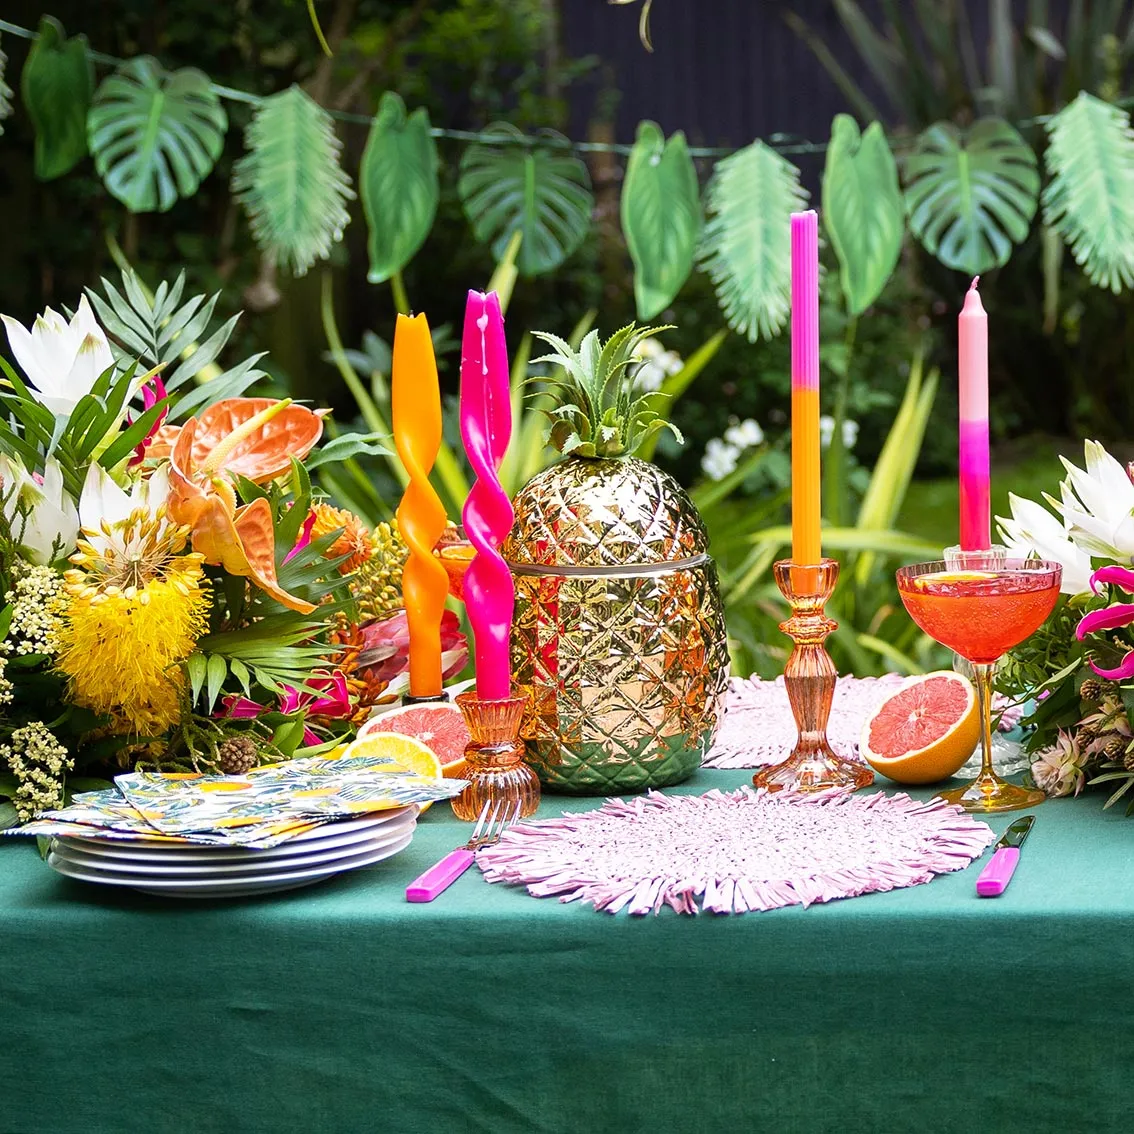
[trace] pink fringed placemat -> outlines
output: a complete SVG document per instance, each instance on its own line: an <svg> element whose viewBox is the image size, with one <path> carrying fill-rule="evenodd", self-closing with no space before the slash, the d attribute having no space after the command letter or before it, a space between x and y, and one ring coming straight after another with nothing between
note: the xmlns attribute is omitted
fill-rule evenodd
<svg viewBox="0 0 1134 1134"><path fill-rule="evenodd" d="M715 789L700 796L649 794L629 800L612 799L596 810L521 824L507 831L497 844L479 851L477 861L488 881L521 884L535 897L557 896L564 902L581 900L604 912L644 915L668 905L679 913L742 913L820 902L925 883L936 874L963 869L995 839L992 829L938 798L922 804L904 795L855 795L839 790L814 794L770 793L745 787L727 794Z"/></svg>
<svg viewBox="0 0 1134 1134"><path fill-rule="evenodd" d="M726 695L725 709L714 745L703 761L705 768L745 768L777 763L786 758L796 743L796 728L782 676L772 681L755 678L731 678ZM837 682L828 728L828 737L834 749L848 759L858 759L858 739L865 719L878 704L905 679L900 675L891 674L878 678L840 677Z"/></svg>

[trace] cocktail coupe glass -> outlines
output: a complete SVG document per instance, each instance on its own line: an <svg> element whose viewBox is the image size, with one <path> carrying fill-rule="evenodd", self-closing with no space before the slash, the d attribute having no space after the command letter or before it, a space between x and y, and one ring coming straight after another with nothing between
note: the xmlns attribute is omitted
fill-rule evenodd
<svg viewBox="0 0 1134 1134"><path fill-rule="evenodd" d="M933 639L957 652L972 665L980 712L982 765L976 779L963 787L940 793L943 798L972 812L995 812L1016 810L1043 802L1044 792L1011 784L996 774L992 764L991 708L993 675L998 658L1039 629L1056 604L1063 570L1059 564L1037 559L1008 558L991 551L985 560L971 552L962 571L941 560L899 568L895 576L904 606L915 623Z"/></svg>

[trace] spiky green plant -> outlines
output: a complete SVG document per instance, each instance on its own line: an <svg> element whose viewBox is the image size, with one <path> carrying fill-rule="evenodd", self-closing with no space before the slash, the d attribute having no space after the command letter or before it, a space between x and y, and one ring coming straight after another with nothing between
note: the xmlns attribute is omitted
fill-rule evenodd
<svg viewBox="0 0 1134 1134"><path fill-rule="evenodd" d="M672 327L637 327L633 322L601 342L597 330L586 334L577 351L565 340L550 333L534 332L555 351L533 361L560 366L562 373L540 379L555 404L540 409L551 423L547 441L563 454L586 458L611 458L630 455L657 433L667 428L683 443L681 432L659 412L659 394L635 389L630 368L637 361L636 348L646 339Z"/></svg>

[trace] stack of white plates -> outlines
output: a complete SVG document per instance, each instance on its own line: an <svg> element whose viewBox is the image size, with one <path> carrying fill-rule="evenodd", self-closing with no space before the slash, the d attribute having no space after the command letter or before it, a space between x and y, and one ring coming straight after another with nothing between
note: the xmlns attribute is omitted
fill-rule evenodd
<svg viewBox="0 0 1134 1134"><path fill-rule="evenodd" d="M249 849L154 841L113 841L91 837L59 837L52 840L47 862L61 874L84 881L126 887L160 895L191 898L235 897L303 887L341 872L367 866L392 856L408 846L415 829L419 807L413 805L352 819L324 824L270 849Z"/></svg>

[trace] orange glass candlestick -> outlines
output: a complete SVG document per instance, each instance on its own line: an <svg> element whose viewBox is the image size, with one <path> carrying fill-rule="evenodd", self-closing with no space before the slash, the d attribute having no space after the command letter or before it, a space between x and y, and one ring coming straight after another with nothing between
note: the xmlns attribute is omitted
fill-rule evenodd
<svg viewBox="0 0 1134 1134"><path fill-rule="evenodd" d="M490 814L513 816L519 806L519 818L535 814L541 798L540 782L535 772L524 762L525 742L518 736L528 697L513 695L503 698L481 698L474 691L457 694L455 700L464 717L470 733L470 741L466 748L467 769L460 774L469 784L451 803L456 818L472 821L478 818L488 803Z"/></svg>
<svg viewBox="0 0 1134 1134"><path fill-rule="evenodd" d="M790 756L779 764L760 769L753 778L754 785L772 790L818 791L836 787L856 789L873 783L874 773L868 766L844 759L832 749L825 735L837 679L836 669L824 646L825 640L838 626L825 612L825 604L833 592L839 573L838 562L824 558L814 565L802 565L786 560L774 564L775 581L791 607L791 617L779 627L793 639L794 647L784 671L785 686L797 726L798 740Z"/></svg>
<svg viewBox="0 0 1134 1134"><path fill-rule="evenodd" d="M432 551L448 525L445 509L428 479L443 438L438 374L430 332L424 313L411 318L398 314L393 347L391 403L394 445L410 479L397 512L398 525L410 551L402 575L402 589L409 634L409 693L413 698L437 698L442 696L442 655L440 627L449 585L448 571Z"/></svg>

